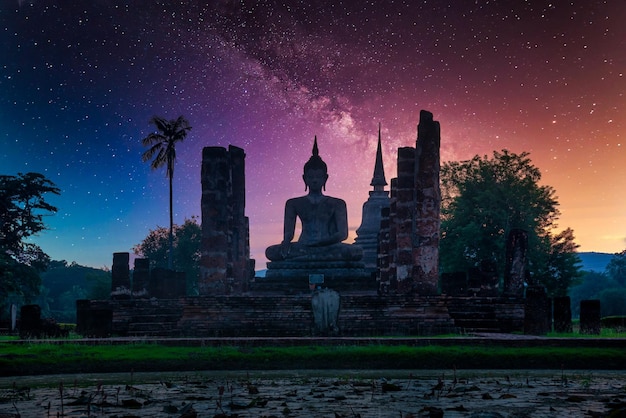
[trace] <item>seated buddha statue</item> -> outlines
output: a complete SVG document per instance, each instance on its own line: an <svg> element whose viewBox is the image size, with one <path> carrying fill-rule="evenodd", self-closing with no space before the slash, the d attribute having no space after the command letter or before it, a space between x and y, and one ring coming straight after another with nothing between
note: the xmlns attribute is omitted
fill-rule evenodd
<svg viewBox="0 0 626 418"><path fill-rule="evenodd" d="M311 157L304 166L303 178L307 195L287 200L285 205L283 241L279 244L270 246L266 250L266 257L271 261L342 261L361 260L363 251L360 247L342 243L348 236L348 227L346 203L341 199L327 196L322 193L328 180L327 165L320 157L316 138L315 138ZM299 217L301 224L301 233L297 241L293 242L296 221Z"/></svg>

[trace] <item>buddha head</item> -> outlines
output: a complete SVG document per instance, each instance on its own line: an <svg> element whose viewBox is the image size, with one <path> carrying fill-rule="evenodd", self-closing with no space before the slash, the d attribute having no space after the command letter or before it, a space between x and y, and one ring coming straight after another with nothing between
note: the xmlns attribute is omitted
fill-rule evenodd
<svg viewBox="0 0 626 418"><path fill-rule="evenodd" d="M320 158L317 143L317 139L315 136L312 155L304 166L304 170L303 179L305 183L305 191L308 189L315 191L325 190L325 185L328 178L326 163Z"/></svg>

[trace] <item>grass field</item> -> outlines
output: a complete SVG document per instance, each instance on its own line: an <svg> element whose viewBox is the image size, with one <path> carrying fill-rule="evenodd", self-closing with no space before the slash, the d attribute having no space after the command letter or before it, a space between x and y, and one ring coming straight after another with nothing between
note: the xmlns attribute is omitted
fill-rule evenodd
<svg viewBox="0 0 626 418"><path fill-rule="evenodd" d="M18 344L0 341L0 375L7 376L41 374L74 373L171 371L216 370L274 370L297 369L534 369L590 369L619 370L626 369L626 350L619 348L581 347L509 347L465 344L459 345L437 345L419 346L375 344L362 346L342 345L316 346L310 345L282 347L271 346L255 347L244 347L232 345L212 346L172 346L149 342L131 342L124 344L108 344L86 345L70 341L61 344L40 342Z"/></svg>

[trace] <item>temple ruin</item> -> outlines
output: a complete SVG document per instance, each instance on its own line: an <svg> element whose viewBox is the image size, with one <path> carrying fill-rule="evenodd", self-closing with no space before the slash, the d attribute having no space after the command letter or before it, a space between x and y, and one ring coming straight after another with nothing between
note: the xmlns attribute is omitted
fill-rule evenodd
<svg viewBox="0 0 626 418"><path fill-rule="evenodd" d="M380 127L370 195L363 207L363 218L354 244L363 255L363 260L333 262L307 255L302 264L296 265L292 259L278 255L273 276L266 278L254 277L254 260L250 259L248 219L245 214L245 152L240 148L205 147L202 154L202 254L197 296L184 295L184 277L169 271L148 271L148 261L136 261L131 281L127 253L114 254L112 298L105 301L77 301L78 329L86 335L143 335L217 337L238 336L286 336L339 335L343 336L426 335L463 331L508 332L524 329L525 301L522 295L524 251L523 239L519 238L512 244L506 292L501 292L487 270L478 274L439 275L439 213L440 207L439 168L440 126L429 111L421 111L415 146L397 149L397 177L391 180L391 197L384 189L387 184L383 171ZM337 275L332 264L352 267L359 274ZM316 139L311 160L318 154ZM281 247L276 247L273 254L280 254Z"/></svg>

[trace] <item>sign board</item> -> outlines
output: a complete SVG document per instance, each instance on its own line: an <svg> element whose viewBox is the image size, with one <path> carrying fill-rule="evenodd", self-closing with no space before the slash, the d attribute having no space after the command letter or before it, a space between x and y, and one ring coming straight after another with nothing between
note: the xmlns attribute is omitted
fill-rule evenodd
<svg viewBox="0 0 626 418"><path fill-rule="evenodd" d="M320 285L324 283L324 274L309 274L309 284L312 285Z"/></svg>

